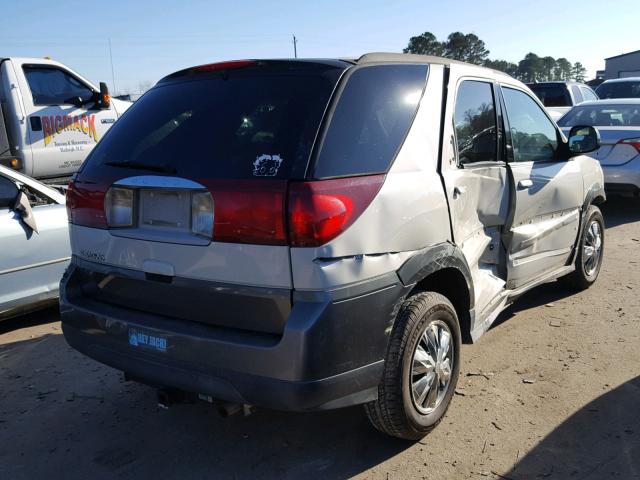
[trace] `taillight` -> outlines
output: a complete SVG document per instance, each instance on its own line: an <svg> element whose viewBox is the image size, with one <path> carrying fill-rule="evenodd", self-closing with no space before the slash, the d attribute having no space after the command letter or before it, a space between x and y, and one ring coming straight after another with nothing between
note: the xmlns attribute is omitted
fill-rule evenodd
<svg viewBox="0 0 640 480"><path fill-rule="evenodd" d="M191 193L190 205L191 219L191 232L196 235L212 238L216 242L270 245L289 245L293 247L315 247L328 243L350 227L369 205L383 184L385 174L367 176L311 181L295 181L288 184L286 180L200 180L208 191L195 191ZM102 184L78 182L71 181L67 193L67 209L70 223L95 228L135 227L138 208L136 204L140 196L134 189L115 185L110 188Z"/></svg>
<svg viewBox="0 0 640 480"><path fill-rule="evenodd" d="M93 183L77 183L71 180L66 193L66 203L68 218L69 222L76 225L106 229L107 227L106 218L104 209L105 191L105 186Z"/></svg>
<svg viewBox="0 0 640 480"><path fill-rule="evenodd" d="M640 153L640 138L631 138L629 139L624 139L619 141L618 143L621 144L631 145L632 146Z"/></svg>
<svg viewBox="0 0 640 480"><path fill-rule="evenodd" d="M369 205L383 184L385 175L373 175L369 176L292 183L289 192L288 216L289 220L289 244L294 247L314 247L322 245L332 240L347 229L362 213Z"/></svg>
<svg viewBox="0 0 640 480"><path fill-rule="evenodd" d="M129 188L113 187L107 191L104 204L107 225L111 228L133 227L134 195L134 190Z"/></svg>
<svg viewBox="0 0 640 480"><path fill-rule="evenodd" d="M213 199L214 214L213 219L213 240L220 242L273 245L286 245L285 216L286 181L274 180L232 180L216 181L201 180L201 183L207 187Z"/></svg>
<svg viewBox="0 0 640 480"><path fill-rule="evenodd" d="M212 237L214 218L214 210L213 201L210 192L194 192L191 197L191 213L192 217L191 222L191 230L193 234L209 238Z"/></svg>

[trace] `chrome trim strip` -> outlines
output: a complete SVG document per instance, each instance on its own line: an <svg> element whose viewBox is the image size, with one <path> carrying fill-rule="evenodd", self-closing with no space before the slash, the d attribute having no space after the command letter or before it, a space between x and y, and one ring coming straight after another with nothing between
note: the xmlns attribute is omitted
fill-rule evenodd
<svg viewBox="0 0 640 480"><path fill-rule="evenodd" d="M67 257L59 259L53 260L38 263L25 266L18 267L1 271L0 270L0 275L12 273L23 270L40 267L63 262L69 261L72 257Z"/></svg>

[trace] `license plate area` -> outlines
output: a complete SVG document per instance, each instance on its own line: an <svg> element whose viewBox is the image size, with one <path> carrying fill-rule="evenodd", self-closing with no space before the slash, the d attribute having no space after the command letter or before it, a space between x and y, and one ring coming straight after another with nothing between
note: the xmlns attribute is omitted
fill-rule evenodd
<svg viewBox="0 0 640 480"><path fill-rule="evenodd" d="M142 188L134 188L134 219L133 226L129 228L110 229L110 233L114 236L158 242L203 246L211 243L212 238L194 233L192 229L192 196L204 190L198 189L185 189L160 187L154 188L146 187ZM212 222L213 211L210 220Z"/></svg>
<svg viewBox="0 0 640 480"><path fill-rule="evenodd" d="M191 227L191 192L187 190L167 189L141 189L139 192L139 199L138 224L140 229L161 230L165 230L188 233Z"/></svg>

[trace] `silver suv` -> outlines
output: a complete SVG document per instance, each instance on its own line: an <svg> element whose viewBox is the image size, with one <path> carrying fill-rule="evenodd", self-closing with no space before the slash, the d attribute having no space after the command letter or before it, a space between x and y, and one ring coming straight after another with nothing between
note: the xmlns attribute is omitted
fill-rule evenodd
<svg viewBox="0 0 640 480"><path fill-rule="evenodd" d="M598 148L599 138L594 127L573 127L568 142L530 90L506 74L441 58L395 54L368 54L356 60L268 60L223 62L186 69L165 77L129 109L92 152L67 192L73 258L60 286L63 330L69 344L94 359L124 371L128 378L173 391L190 392L234 406L245 404L292 411L323 410L363 403L375 428L404 439L420 439L441 420L452 398L459 371L461 341L476 341L504 308L525 291L555 278L576 289L588 288L597 278L602 259L604 224L597 205L605 200L602 171L597 161L581 154Z"/></svg>

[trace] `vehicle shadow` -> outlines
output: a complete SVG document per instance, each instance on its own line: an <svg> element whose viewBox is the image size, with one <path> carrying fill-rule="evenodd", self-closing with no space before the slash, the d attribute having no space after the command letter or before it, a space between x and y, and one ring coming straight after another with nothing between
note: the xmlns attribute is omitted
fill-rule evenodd
<svg viewBox="0 0 640 480"><path fill-rule="evenodd" d="M640 410L637 405L640 394L640 377L636 377L586 405L556 428L506 474L501 478L522 479L549 478L558 479L574 478L584 480L607 478L636 479L640 478Z"/></svg>
<svg viewBox="0 0 640 480"><path fill-rule="evenodd" d="M574 292L563 287L558 282L549 282L536 287L516 299L508 308L501 312L489 329L494 329L516 315L519 312L532 309L564 299L574 294Z"/></svg>
<svg viewBox="0 0 640 480"><path fill-rule="evenodd" d="M59 320L59 308L57 304L35 312L20 315L4 320L0 320L0 335L23 328L35 326L52 322Z"/></svg>
<svg viewBox="0 0 640 480"><path fill-rule="evenodd" d="M635 197L616 196L610 195L605 203L599 206L603 213L606 227L610 228L629 223L640 221L640 199Z"/></svg>
<svg viewBox="0 0 640 480"><path fill-rule="evenodd" d="M0 408L0 478L194 478L251 479L348 478L375 467L416 444L393 439L377 432L369 424L361 407L314 413L285 413L259 409L248 417L238 414L228 418L221 418L214 407L204 402L176 405L167 410L157 407L155 389L133 382L124 382L120 373L84 357L67 346L62 335L49 335L0 346L0 390L3 396Z"/></svg>

